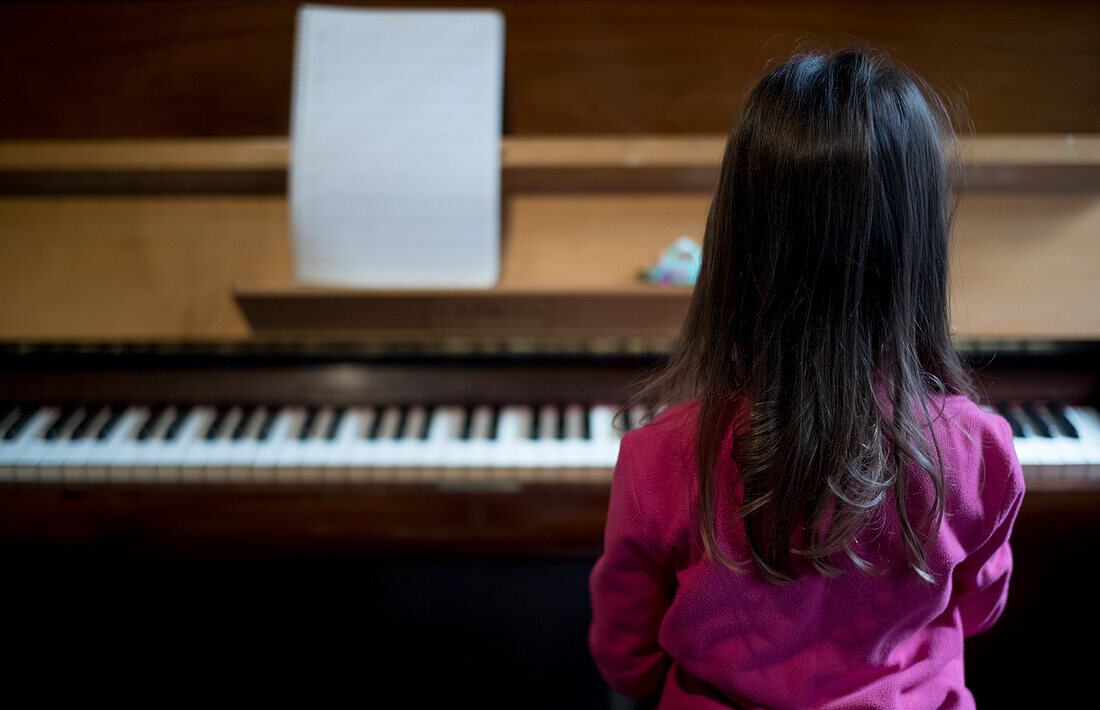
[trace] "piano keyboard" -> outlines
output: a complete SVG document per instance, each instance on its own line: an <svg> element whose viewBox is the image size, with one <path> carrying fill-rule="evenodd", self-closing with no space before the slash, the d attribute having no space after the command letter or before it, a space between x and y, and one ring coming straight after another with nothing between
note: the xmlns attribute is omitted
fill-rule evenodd
<svg viewBox="0 0 1100 710"><path fill-rule="evenodd" d="M11 407L0 419L0 480L11 482L211 483L374 482L394 481L456 483L512 478L518 481L546 478L608 482L618 453L621 430L614 426L615 408L603 405L577 406L487 406L289 407L193 406L138 407L76 406ZM626 416L630 428L642 425L646 414L634 410Z"/></svg>
<svg viewBox="0 0 1100 710"><path fill-rule="evenodd" d="M0 482L77 483L342 483L420 482L447 485L549 481L609 483L621 439L613 405L568 405L504 406L268 407L222 406L9 406L0 408ZM1030 481L1100 482L1100 415L1091 407L1063 406L1052 400L999 402L987 409L1001 413L1013 427L1015 448ZM628 429L642 425L648 414L634 409L625 416Z"/></svg>

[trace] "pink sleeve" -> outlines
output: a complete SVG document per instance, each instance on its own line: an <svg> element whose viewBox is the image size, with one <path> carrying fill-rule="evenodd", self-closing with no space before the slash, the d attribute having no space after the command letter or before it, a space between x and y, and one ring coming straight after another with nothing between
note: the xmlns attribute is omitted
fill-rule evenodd
<svg viewBox="0 0 1100 710"><path fill-rule="evenodd" d="M965 636L977 634L991 627L1001 615L1007 600L1009 581L1014 566L1009 538L1023 499L1024 487L1021 466L1015 453L1011 432L1006 422L998 417L998 432L990 432L983 443L984 476L987 482L1002 482L987 487L997 492L997 498L988 506L993 518L989 531L979 545L956 569L954 575L955 591Z"/></svg>
<svg viewBox="0 0 1100 710"><path fill-rule="evenodd" d="M645 698L660 690L671 660L658 643L658 631L675 589L675 576L665 557L656 547L653 536L649 534L635 495L632 479L634 465L629 433L623 440L613 478L603 551L591 574L589 582L593 614L589 637L590 650L600 672L611 687L632 698Z"/></svg>

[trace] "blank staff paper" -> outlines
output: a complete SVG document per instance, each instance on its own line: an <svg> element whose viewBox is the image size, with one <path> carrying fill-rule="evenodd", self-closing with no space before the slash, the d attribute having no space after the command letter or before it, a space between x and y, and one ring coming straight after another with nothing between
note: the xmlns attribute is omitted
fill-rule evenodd
<svg viewBox="0 0 1100 710"><path fill-rule="evenodd" d="M306 283L376 287L487 287L498 281L500 257L500 162L504 37L503 15L493 10L382 10L304 5L298 15L291 127L290 206L296 277Z"/></svg>

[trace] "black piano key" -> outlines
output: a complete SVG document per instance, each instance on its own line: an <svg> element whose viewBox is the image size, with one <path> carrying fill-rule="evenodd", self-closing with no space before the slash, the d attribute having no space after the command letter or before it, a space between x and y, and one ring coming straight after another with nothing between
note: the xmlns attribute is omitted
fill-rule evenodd
<svg viewBox="0 0 1100 710"><path fill-rule="evenodd" d="M112 406L108 417L95 435L97 440L103 440L109 437L117 425L122 416L124 410L122 407Z"/></svg>
<svg viewBox="0 0 1100 710"><path fill-rule="evenodd" d="M218 406L215 411L215 415L203 436L206 440L211 441L218 438L228 413L228 408L224 406Z"/></svg>
<svg viewBox="0 0 1100 710"><path fill-rule="evenodd" d="M170 422L164 433L165 440L172 441L177 437L182 426L192 411L192 407L188 406L177 407L175 414Z"/></svg>
<svg viewBox="0 0 1100 710"><path fill-rule="evenodd" d="M58 438L63 428L65 427L77 409L73 406L66 406L61 411L45 432L44 438L48 440L53 440Z"/></svg>
<svg viewBox="0 0 1100 710"><path fill-rule="evenodd" d="M21 407L17 418L7 429L3 435L5 440L10 440L16 438L23 430L37 412L39 408L38 406Z"/></svg>
<svg viewBox="0 0 1100 710"><path fill-rule="evenodd" d="M273 408L267 410L264 418L257 432L257 441L265 441L269 439L275 422L278 416L278 412Z"/></svg>
<svg viewBox="0 0 1100 710"><path fill-rule="evenodd" d="M535 407L531 410L530 421L529 440L536 440L540 439L541 433L541 417L539 408Z"/></svg>
<svg viewBox="0 0 1100 710"><path fill-rule="evenodd" d="M243 439L250 423L257 411L257 407L248 407L243 410L239 419L233 429L230 436L232 440L237 441Z"/></svg>
<svg viewBox="0 0 1100 710"><path fill-rule="evenodd" d="M151 435L153 430L156 426L166 410L163 406L159 406L152 409L147 418L138 431L137 436L137 440L147 440Z"/></svg>
<svg viewBox="0 0 1100 710"><path fill-rule="evenodd" d="M384 416L384 408L377 408L374 413L374 418L367 432L367 438L371 440L377 440L380 435L382 423Z"/></svg>
<svg viewBox="0 0 1100 710"><path fill-rule="evenodd" d="M99 414L103 407L90 406L85 409L84 415L72 430L69 438L73 440L79 440L86 434L91 423Z"/></svg>
<svg viewBox="0 0 1100 710"><path fill-rule="evenodd" d="M471 438L474 409L471 405L464 408L464 410L459 439L468 440Z"/></svg>
<svg viewBox="0 0 1100 710"><path fill-rule="evenodd" d="M497 440L498 436L499 424L501 410L499 406L493 406L491 412L490 422L488 436L488 440Z"/></svg>
<svg viewBox="0 0 1100 710"><path fill-rule="evenodd" d="M1073 438L1079 438L1079 434L1075 427L1068 419L1065 414L1065 406L1058 400L1052 400L1047 403L1047 409L1050 413L1059 431L1065 436Z"/></svg>
<svg viewBox="0 0 1100 710"><path fill-rule="evenodd" d="M397 424L393 435L393 439L397 440L405 437L405 431L407 424L409 409L406 405L399 408Z"/></svg>
<svg viewBox="0 0 1100 710"><path fill-rule="evenodd" d="M345 408L337 408L334 412L329 422L325 433L324 438L329 441L335 440L337 436L339 428L345 415Z"/></svg>
<svg viewBox="0 0 1100 710"><path fill-rule="evenodd" d="M1050 429L1047 423L1036 409L1035 404L1033 400L1028 399L1023 402L1022 407L1024 413L1033 430L1041 437L1048 438L1053 438Z"/></svg>
<svg viewBox="0 0 1100 710"><path fill-rule="evenodd" d="M5 410L4 414L0 416L0 438L7 438L7 431L13 424L19 420L21 409L18 405L13 404ZM2 424L9 414L13 415L10 422L5 426Z"/></svg>
<svg viewBox="0 0 1100 710"><path fill-rule="evenodd" d="M308 407L297 437L301 441L306 441L312 437L312 430L317 417L318 409L315 407Z"/></svg>
<svg viewBox="0 0 1100 710"><path fill-rule="evenodd" d="M582 438L585 440L591 440L591 420L592 408L589 406L585 406L582 417Z"/></svg>
<svg viewBox="0 0 1100 710"><path fill-rule="evenodd" d="M1025 436L1024 430L1021 424L1017 419L1011 409L1009 402L1003 400L997 403L995 407L1000 415L1009 423L1013 436L1017 438L1021 438Z"/></svg>
<svg viewBox="0 0 1100 710"><path fill-rule="evenodd" d="M13 403L6 403L0 406L0 422L2 422L11 414L17 409L17 405Z"/></svg>
<svg viewBox="0 0 1100 710"><path fill-rule="evenodd" d="M426 412L421 429L418 435L419 440L428 440L432 420L434 413L434 408L429 408Z"/></svg>
<svg viewBox="0 0 1100 710"><path fill-rule="evenodd" d="M565 440L567 435L566 416L565 406L557 408L556 433L556 438L560 440Z"/></svg>

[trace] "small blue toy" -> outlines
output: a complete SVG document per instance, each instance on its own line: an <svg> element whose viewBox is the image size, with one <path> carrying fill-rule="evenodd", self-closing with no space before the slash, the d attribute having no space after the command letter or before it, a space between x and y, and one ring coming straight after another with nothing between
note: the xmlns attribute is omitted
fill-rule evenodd
<svg viewBox="0 0 1100 710"><path fill-rule="evenodd" d="M694 285L700 269L701 261L701 247L690 238L683 236L671 245L664 253L659 255L655 264L647 269L642 270L640 277L643 281L664 285Z"/></svg>

